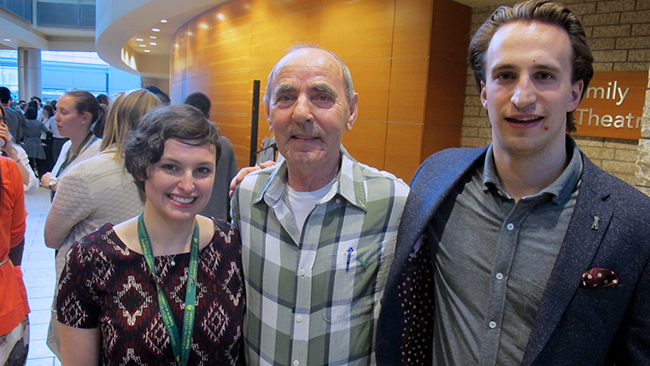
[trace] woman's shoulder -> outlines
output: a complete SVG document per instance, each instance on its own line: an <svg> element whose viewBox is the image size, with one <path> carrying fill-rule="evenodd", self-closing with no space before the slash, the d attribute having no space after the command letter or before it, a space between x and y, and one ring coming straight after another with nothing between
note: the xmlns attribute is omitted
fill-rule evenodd
<svg viewBox="0 0 650 366"><path fill-rule="evenodd" d="M8 157L2 156L0 154L0 169L4 170L3 171L3 176L5 174L10 174L9 172L13 173L16 172L20 177L20 172L16 161Z"/></svg>
<svg viewBox="0 0 650 366"><path fill-rule="evenodd" d="M117 250L123 252L126 247L119 237L115 233L112 223L106 222L94 231L86 235L73 244L73 250L81 250L86 251L101 252L105 253Z"/></svg>
<svg viewBox="0 0 650 366"><path fill-rule="evenodd" d="M218 218L211 218L214 225L214 234L211 241L211 245L216 245L218 249L223 250L227 250L229 249L239 251L241 245L241 241L238 230L230 223Z"/></svg>
<svg viewBox="0 0 650 366"><path fill-rule="evenodd" d="M96 154L91 156L84 160L80 161L72 166L66 175L95 177L101 174L104 179L108 173L117 172L122 172L122 166L118 162L114 160L115 152L102 152L98 151Z"/></svg>

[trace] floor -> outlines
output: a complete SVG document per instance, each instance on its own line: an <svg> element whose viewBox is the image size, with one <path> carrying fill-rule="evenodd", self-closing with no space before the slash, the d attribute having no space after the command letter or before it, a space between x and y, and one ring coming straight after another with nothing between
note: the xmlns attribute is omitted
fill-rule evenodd
<svg viewBox="0 0 650 366"><path fill-rule="evenodd" d="M40 187L35 195L26 195L26 208L28 212L26 220L25 246L22 264L23 277L27 289L29 304L31 311L29 315L30 323L30 339L27 366L61 366L60 362L49 349L46 344L47 331L51 313L50 309L55 285L55 269L54 250L45 247L43 237L43 230L50 203L49 190Z"/></svg>

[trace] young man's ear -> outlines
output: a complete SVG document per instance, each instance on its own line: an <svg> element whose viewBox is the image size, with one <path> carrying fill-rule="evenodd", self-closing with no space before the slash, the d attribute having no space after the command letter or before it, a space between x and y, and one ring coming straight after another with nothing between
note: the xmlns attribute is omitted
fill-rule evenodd
<svg viewBox="0 0 650 366"><path fill-rule="evenodd" d="M486 91L485 82L481 81L481 88L480 97L483 108L487 110L487 100Z"/></svg>
<svg viewBox="0 0 650 366"><path fill-rule="evenodd" d="M567 108L567 112L570 112L575 110L579 104L581 100L582 94L582 92L584 88L584 80L580 80L572 84L571 89L571 93L568 106Z"/></svg>

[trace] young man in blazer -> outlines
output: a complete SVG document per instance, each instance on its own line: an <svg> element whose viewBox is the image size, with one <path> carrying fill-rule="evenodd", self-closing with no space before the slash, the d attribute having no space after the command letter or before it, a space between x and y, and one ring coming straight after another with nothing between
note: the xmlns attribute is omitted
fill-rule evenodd
<svg viewBox="0 0 650 366"><path fill-rule="evenodd" d="M575 131L572 111L577 107L593 75L592 58L582 26L572 12L558 3L535 0L499 8L480 28L470 44L470 61L492 129L492 144L480 149L451 149L435 154L423 163L413 179L399 230L395 260L388 279L378 325L377 358L379 365L411 364L416 365L639 365L650 364L650 198L595 166L578 148L568 133Z"/></svg>

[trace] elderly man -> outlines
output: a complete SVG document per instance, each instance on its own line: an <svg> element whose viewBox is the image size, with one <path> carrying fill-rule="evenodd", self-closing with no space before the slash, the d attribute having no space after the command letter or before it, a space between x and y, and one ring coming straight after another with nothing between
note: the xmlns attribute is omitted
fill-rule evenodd
<svg viewBox="0 0 650 366"><path fill-rule="evenodd" d="M271 168L260 170L247 175L235 192L232 203L233 221L241 233L243 265L246 284L247 312L244 331L247 362L252 365L368 365L374 362L373 345L380 300L393 256L397 228L408 193L408 186L393 176L361 164L354 160L340 144L344 131L351 129L357 117L358 96L354 91L349 71L343 62L332 53L313 46L302 46L291 51L276 64L269 76L264 102L267 119L285 161Z"/></svg>
<svg viewBox="0 0 650 366"><path fill-rule="evenodd" d="M593 76L592 58L582 26L573 13L561 4L536 0L500 8L479 28L470 45L470 61L492 129L492 144L486 148L448 150L432 155L416 173L399 232L395 261L388 280L378 329L377 358L379 365L415 364L419 365L650 365L650 199L620 180L602 171L583 155L567 132L575 131L572 115Z"/></svg>

